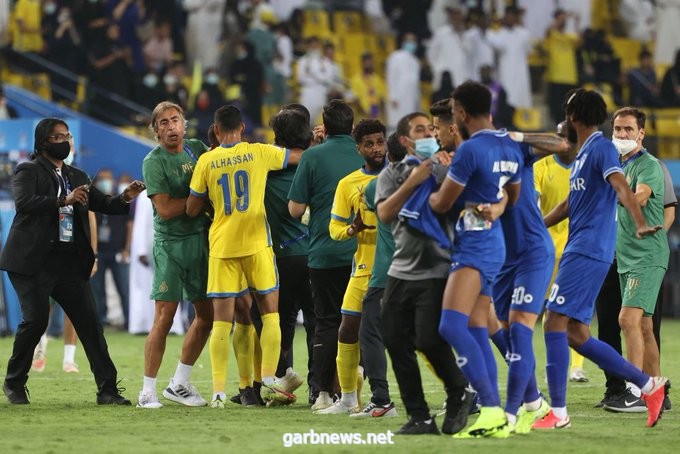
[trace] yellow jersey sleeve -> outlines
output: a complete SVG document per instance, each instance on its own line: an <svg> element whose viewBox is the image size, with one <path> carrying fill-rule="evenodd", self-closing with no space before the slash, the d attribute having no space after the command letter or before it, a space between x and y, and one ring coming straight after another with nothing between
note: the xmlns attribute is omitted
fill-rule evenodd
<svg viewBox="0 0 680 454"><path fill-rule="evenodd" d="M263 144L257 144L257 151L264 163L265 161L267 170L279 170L287 168L288 159L290 152L288 149L273 145Z"/></svg>
<svg viewBox="0 0 680 454"><path fill-rule="evenodd" d="M204 158L209 154L205 152L198 160L194 170L190 184L190 194L203 198L208 195L208 191L207 176L206 172L209 167L206 165L207 159Z"/></svg>
<svg viewBox="0 0 680 454"><path fill-rule="evenodd" d="M347 180L344 179L339 182L335 192L334 201L331 210L331 217L329 225L329 231L330 237L334 240L342 241L350 238L346 231L348 225L352 223L352 218L354 211L352 206L351 195L348 190L350 187Z"/></svg>

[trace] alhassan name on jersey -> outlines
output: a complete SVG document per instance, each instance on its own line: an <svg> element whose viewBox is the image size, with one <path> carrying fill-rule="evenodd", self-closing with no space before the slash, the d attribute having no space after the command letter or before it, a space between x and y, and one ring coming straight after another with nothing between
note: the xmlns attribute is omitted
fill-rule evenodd
<svg viewBox="0 0 680 454"><path fill-rule="evenodd" d="M252 153L247 153L247 154L224 158L211 161L210 168L212 170L248 162L254 161L254 157Z"/></svg>

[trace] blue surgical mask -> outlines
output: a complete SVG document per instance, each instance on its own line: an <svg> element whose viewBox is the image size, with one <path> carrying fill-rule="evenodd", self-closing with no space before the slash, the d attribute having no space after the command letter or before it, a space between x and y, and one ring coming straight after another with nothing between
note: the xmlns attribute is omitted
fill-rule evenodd
<svg viewBox="0 0 680 454"><path fill-rule="evenodd" d="M123 193L128 186L130 184L126 183L122 183L118 184L118 193L121 194Z"/></svg>
<svg viewBox="0 0 680 454"><path fill-rule="evenodd" d="M416 43L412 41L408 41L403 43L403 49L413 54L417 51L417 43Z"/></svg>
<svg viewBox="0 0 680 454"><path fill-rule="evenodd" d="M440 147L438 142L436 138L432 137L428 137L415 140L415 153L419 158L423 159L427 159L431 158L433 154L439 151Z"/></svg>
<svg viewBox="0 0 680 454"><path fill-rule="evenodd" d="M113 180L109 179L100 179L96 184L97 189L99 189L102 193L110 195L113 191Z"/></svg>
<svg viewBox="0 0 680 454"><path fill-rule="evenodd" d="M71 165L72 165L74 158L74 154L72 151L63 161L63 163L70 166Z"/></svg>

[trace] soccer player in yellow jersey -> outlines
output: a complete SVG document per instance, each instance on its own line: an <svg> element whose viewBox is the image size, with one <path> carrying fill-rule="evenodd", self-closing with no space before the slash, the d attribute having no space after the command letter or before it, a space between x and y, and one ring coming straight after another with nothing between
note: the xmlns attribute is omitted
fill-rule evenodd
<svg viewBox="0 0 680 454"><path fill-rule="evenodd" d="M539 204L543 216L547 215L554 207L566 199L569 193L569 178L572 166L577 152L575 145L576 137L568 138L564 121L557 126L557 134L567 140L570 146L568 151L555 154L539 161L534 164L535 187L539 197ZM566 219L548 229L555 248L555 265L548 292L552 287L561 257L567 242L569 221ZM570 380L576 382L585 382L589 381L583 370L584 357L571 348L571 365Z"/></svg>
<svg viewBox="0 0 680 454"><path fill-rule="evenodd" d="M278 310L278 275L264 205L264 195L268 171L282 169L299 161L301 150L297 149L293 151L270 145L243 143L241 137L244 127L240 111L234 106L228 105L217 109L214 118L214 129L221 145L198 159L191 182L186 211L189 216L196 216L201 213L207 196L216 210L209 233L208 296L213 299L214 319L210 345L213 386L213 402L225 402L225 386L229 348L229 336L234 319L235 299L251 290L255 293L263 324L261 336L263 395L265 401L287 401L293 396L278 388L273 382L280 352L281 339Z"/></svg>
<svg viewBox="0 0 680 454"><path fill-rule="evenodd" d="M386 128L380 121L367 119L359 122L355 127L353 133L359 154L364 158L365 164L359 169L340 180L336 189L329 226L330 235L333 240L344 241L356 236L358 245L352 264L352 273L341 306L342 319L338 332L338 351L336 359L338 378L343 397L333 405L315 413L320 414L356 413L360 411L357 393L358 371L360 357L359 334L363 299L367 289L374 262L377 236L377 219L375 213L368 209L364 196L364 190L370 181L376 178L385 165L386 149Z"/></svg>

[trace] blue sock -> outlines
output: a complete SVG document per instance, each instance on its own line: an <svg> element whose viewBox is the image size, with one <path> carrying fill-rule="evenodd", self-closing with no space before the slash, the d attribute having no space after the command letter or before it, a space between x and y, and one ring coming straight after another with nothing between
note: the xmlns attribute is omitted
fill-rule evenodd
<svg viewBox="0 0 680 454"><path fill-rule="evenodd" d="M534 360L534 368L532 369L523 399L523 402L534 402L541 397L540 391L537 385L535 369L535 357Z"/></svg>
<svg viewBox="0 0 680 454"><path fill-rule="evenodd" d="M576 349L577 352L594 362L602 369L635 384L640 388L644 387L648 381L650 377L625 359L609 345L591 336L585 343Z"/></svg>
<svg viewBox="0 0 680 454"><path fill-rule="evenodd" d="M491 341L493 342L497 349L501 354L502 357L505 358L510 349L509 348L509 334L504 328L500 328L497 332L490 336Z"/></svg>
<svg viewBox="0 0 680 454"><path fill-rule="evenodd" d="M456 351L458 357L457 362L461 370L466 378L478 393L480 401L483 406L500 406L500 401L497 390L494 394L494 387L489 382L489 378L483 354L474 338L468 330L468 316L455 310L443 309L439 327L439 333Z"/></svg>
<svg viewBox="0 0 680 454"><path fill-rule="evenodd" d="M509 367L507 387L507 393L505 411L510 414L516 415L525 395L530 377L533 373L535 366L535 360L532 341L533 335L532 329L520 323L512 323L509 327L511 347L511 353L509 356Z"/></svg>
<svg viewBox="0 0 680 454"><path fill-rule="evenodd" d="M546 332L544 335L546 346L546 354L547 358L546 371L551 402L551 407L566 407L566 399L567 377L570 357L568 341L566 332Z"/></svg>
<svg viewBox="0 0 680 454"><path fill-rule="evenodd" d="M488 328L484 327L470 327L469 330L472 336L480 347L485 363L490 383L494 392L494 397L500 404L500 398L498 390L497 366L491 345L489 341Z"/></svg>

